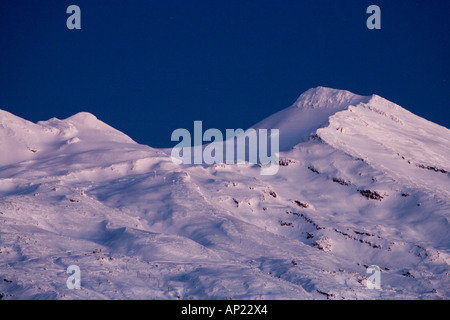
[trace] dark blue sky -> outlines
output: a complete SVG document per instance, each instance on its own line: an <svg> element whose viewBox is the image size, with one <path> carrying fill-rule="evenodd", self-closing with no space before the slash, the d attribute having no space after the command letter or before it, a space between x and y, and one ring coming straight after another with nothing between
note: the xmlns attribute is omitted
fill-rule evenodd
<svg viewBox="0 0 450 320"><path fill-rule="evenodd" d="M450 1L354 0L348 1L326 0L309 1L241 0L98 0L44 1L0 0L0 108L32 121L46 120L52 117L65 118L80 111L88 111L107 123L124 132L138 142L156 147L173 146L170 137L173 130L180 127L192 130L194 120L203 120L203 128L246 128L273 113L291 105L302 92L319 85L348 90L363 95L378 94L429 120L450 128L449 94L450 90L450 23ZM366 29L366 8L372 4L380 5L382 30ZM81 8L81 30L68 30L66 8L74 3Z"/></svg>

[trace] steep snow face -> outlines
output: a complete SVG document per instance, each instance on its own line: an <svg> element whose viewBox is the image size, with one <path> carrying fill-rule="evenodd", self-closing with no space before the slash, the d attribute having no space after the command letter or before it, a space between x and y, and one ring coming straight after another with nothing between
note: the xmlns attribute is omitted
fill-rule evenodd
<svg viewBox="0 0 450 320"><path fill-rule="evenodd" d="M317 129L328 124L329 117L339 111L346 110L349 106L368 101L370 97L360 96L347 91L321 87L310 89L301 95L292 106L277 113L254 125L253 128L258 129L280 129L280 150L285 151L289 150L295 145L309 139L311 134L314 134Z"/></svg>
<svg viewBox="0 0 450 320"><path fill-rule="evenodd" d="M429 122L378 96L364 97L345 91L320 87L303 93L294 105L262 121L254 127L279 129L285 152L281 152L279 173L273 176L261 176L258 165L176 165L171 161L170 150L159 150L141 145L87 113L81 113L64 120L53 119L35 124L0 110L0 298L87 299L391 299L448 299L450 295L450 249L448 152L449 130ZM82 290L69 290L66 285L68 265L78 265L81 271ZM368 289L366 267L377 264L381 269L381 290Z"/></svg>
<svg viewBox="0 0 450 320"><path fill-rule="evenodd" d="M374 167L388 174L393 178L411 186L421 186L442 197L446 198L450 197L450 191L447 187L450 171L450 130L426 120L413 114L399 106L377 95L367 96L360 96L347 91L321 87L310 89L302 94L292 106L277 113L256 124L254 128L280 129L280 150L287 151L296 145L313 137L318 137L331 146L346 153L369 163ZM427 170L435 172L431 180Z"/></svg>
<svg viewBox="0 0 450 320"><path fill-rule="evenodd" d="M350 106L344 111L336 113L329 118L329 125L317 130L317 135L324 141L335 148L367 162L372 166L390 175L396 180L400 180L406 185L425 189L447 200L450 196L449 182L450 174L450 131L446 128L430 122L413 114L397 105L374 94L369 101Z"/></svg>

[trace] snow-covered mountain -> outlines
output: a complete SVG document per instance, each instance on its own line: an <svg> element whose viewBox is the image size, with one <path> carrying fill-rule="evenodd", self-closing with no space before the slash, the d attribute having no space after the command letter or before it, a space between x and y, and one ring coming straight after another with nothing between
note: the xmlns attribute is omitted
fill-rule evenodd
<svg viewBox="0 0 450 320"><path fill-rule="evenodd" d="M253 128L280 129L280 170L273 176L260 175L259 166L254 164L179 165L172 162L169 149L156 149L141 145L88 113L80 113L64 120L53 119L35 124L0 110L0 299L110 299L446 299L450 298L450 239L449 235L450 191L450 130L421 118L378 96L359 96L347 91L318 87L303 93L293 105L256 124ZM68 290L66 268L75 264L81 269L81 290ZM381 269L381 290L368 289L366 267L377 264Z"/></svg>

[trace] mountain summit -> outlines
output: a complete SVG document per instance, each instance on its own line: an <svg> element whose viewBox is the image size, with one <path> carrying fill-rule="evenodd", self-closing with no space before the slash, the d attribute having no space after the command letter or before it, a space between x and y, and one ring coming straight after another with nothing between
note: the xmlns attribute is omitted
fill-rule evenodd
<svg viewBox="0 0 450 320"><path fill-rule="evenodd" d="M334 89L325 87L318 86L320 87L312 88L301 94L294 104L297 108L304 109L329 108L337 109L340 108L345 108L351 105L355 105L363 101L367 101L368 97L360 96L345 90Z"/></svg>
<svg viewBox="0 0 450 320"><path fill-rule="evenodd" d="M273 129L277 128L280 129L280 150L287 151L297 144L305 141L320 128L327 125L330 117L338 112L346 109L350 106L368 102L370 97L359 96L348 91L321 87L310 89L301 95L291 107L282 110L254 125L253 128L258 129Z"/></svg>
<svg viewBox="0 0 450 320"><path fill-rule="evenodd" d="M253 128L278 128L280 132L280 150L287 151L313 137L317 138L336 149L357 158L363 159L374 167L388 173L396 179L404 179L430 189L437 193L445 192L446 196L450 195L445 187L448 183L447 176L443 175L437 180L430 181L427 175L423 175L422 167L435 168L439 172L450 172L450 165L448 160L450 156L450 130L415 115L403 108L377 95L367 96L359 96L348 91L321 87L317 87L309 90L302 94L292 106L277 113L256 124Z"/></svg>
<svg viewBox="0 0 450 320"><path fill-rule="evenodd" d="M259 122L254 128L279 129L281 149L278 174L263 177L257 164L178 165L172 162L169 150L153 148L135 143L132 139L87 113L80 113L64 120L52 119L35 124L0 110L0 299L450 299L450 215L450 145L450 130L430 122L377 95L359 96L347 91L318 87L303 93L293 105ZM68 290L66 269L73 264L80 268L82 290ZM381 290L370 289L367 267L378 266L381 274Z"/></svg>
<svg viewBox="0 0 450 320"><path fill-rule="evenodd" d="M36 124L18 117L6 111L0 110L0 148L6 152L0 153L0 166L4 165L21 163L21 161L57 157L70 153L72 149L77 149L77 152L107 148L114 148L114 144L136 144L133 140L124 134L99 120L93 115L86 112L82 112L63 120L55 118L45 121L41 121Z"/></svg>

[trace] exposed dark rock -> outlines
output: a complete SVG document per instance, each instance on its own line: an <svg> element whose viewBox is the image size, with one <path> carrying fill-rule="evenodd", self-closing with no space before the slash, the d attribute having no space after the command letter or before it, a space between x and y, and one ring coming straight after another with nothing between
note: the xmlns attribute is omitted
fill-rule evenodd
<svg viewBox="0 0 450 320"><path fill-rule="evenodd" d="M422 164L416 164L417 167L424 169L430 170L435 172L448 173L450 176L450 172L447 171L443 169L432 166L426 166Z"/></svg>
<svg viewBox="0 0 450 320"><path fill-rule="evenodd" d="M280 224L282 226L289 226L293 227L293 223L291 222L281 221Z"/></svg>
<svg viewBox="0 0 450 320"><path fill-rule="evenodd" d="M317 174L319 174L319 171L312 166L310 166L312 165L308 166L308 169Z"/></svg>
<svg viewBox="0 0 450 320"><path fill-rule="evenodd" d="M384 197L382 195L375 191L367 190L359 190L361 194L362 195L368 199L378 200L381 201Z"/></svg>
<svg viewBox="0 0 450 320"><path fill-rule="evenodd" d="M331 299L329 298L334 297L334 294L330 294L319 290L317 288L316 291L320 294L324 295L328 298L326 299Z"/></svg>
<svg viewBox="0 0 450 320"><path fill-rule="evenodd" d="M354 233L361 235L371 236L375 236L375 235L368 232L364 232L354 231Z"/></svg>
<svg viewBox="0 0 450 320"><path fill-rule="evenodd" d="M304 208L308 208L309 206L309 204L308 203L297 200L294 201L299 207Z"/></svg>
<svg viewBox="0 0 450 320"><path fill-rule="evenodd" d="M292 163L294 163L296 162L290 159L280 159L279 161L279 165L282 166L287 166Z"/></svg>
<svg viewBox="0 0 450 320"><path fill-rule="evenodd" d="M403 273L401 274L406 277L415 278L409 271L407 271Z"/></svg>
<svg viewBox="0 0 450 320"><path fill-rule="evenodd" d="M332 181L340 184L341 185L347 186L351 184L351 182L346 181L340 178L332 178Z"/></svg>

